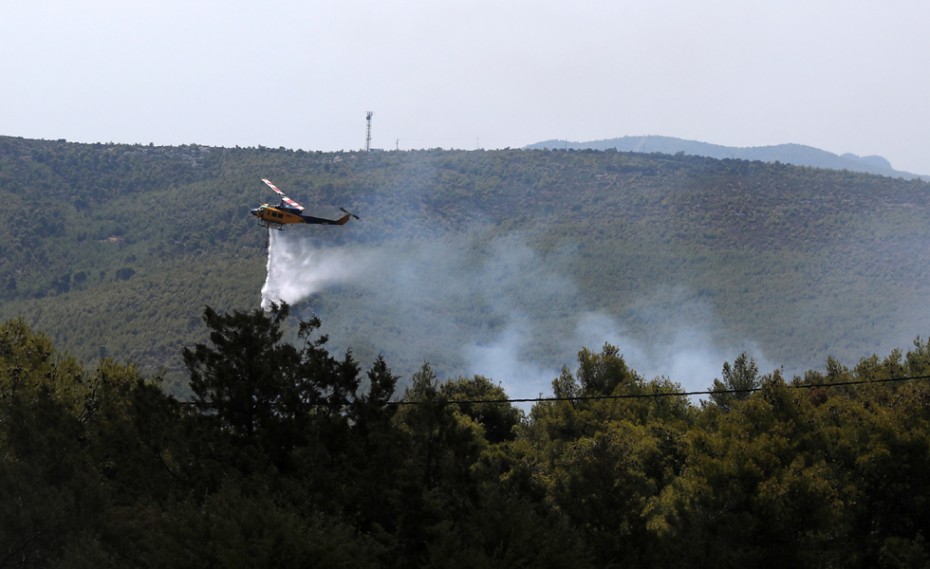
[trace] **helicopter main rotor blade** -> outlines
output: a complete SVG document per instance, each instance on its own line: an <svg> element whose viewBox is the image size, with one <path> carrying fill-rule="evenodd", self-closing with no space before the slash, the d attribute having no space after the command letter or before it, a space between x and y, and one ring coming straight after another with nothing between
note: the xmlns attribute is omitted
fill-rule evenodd
<svg viewBox="0 0 930 569"><path fill-rule="evenodd" d="M287 196L268 179L262 178L262 181L267 185L274 191L280 195L285 203L294 208L302 211L305 208L298 203Z"/></svg>

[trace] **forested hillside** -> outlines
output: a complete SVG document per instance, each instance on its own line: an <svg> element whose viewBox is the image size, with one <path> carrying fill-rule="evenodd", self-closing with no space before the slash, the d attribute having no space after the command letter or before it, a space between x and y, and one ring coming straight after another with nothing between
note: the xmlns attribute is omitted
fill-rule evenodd
<svg viewBox="0 0 930 569"><path fill-rule="evenodd" d="M707 387L714 377L675 358L709 353L713 369L747 349L768 369L780 367L789 375L823 367L829 355L852 365L862 356L905 346L928 331L930 185L925 182L756 162L602 151L443 151L322 153L261 148L166 147L38 141L0 136L0 320L18 316L86 363L105 355L184 381L180 347L205 339L199 317L204 304L223 310L258 306L266 262L266 237L247 210L271 198L259 178L269 177L296 199L323 214L345 206L363 219L341 228L288 228L281 235L352 270L353 274L313 292L293 307L299 315L319 314L334 346L368 360L382 352L405 381L427 359L442 377L472 374L472 359L511 356L508 375L532 370L540 392L581 347L613 342L648 376L664 375L691 387ZM492 377L510 387L510 377Z"/></svg>
<svg viewBox="0 0 930 569"><path fill-rule="evenodd" d="M316 153L278 149L92 145L0 138L0 354L0 567L329 567L683 567L926 567L928 560L930 437L930 350L927 335L930 186L925 182L745 161L593 151L451 151ZM344 206L363 218L344 227L290 227L273 238L300 300L265 311L258 307L268 259L268 237L247 212L267 196L265 176L320 215ZM507 401L519 391L553 396L520 409ZM681 394L684 387L714 390L700 404Z"/></svg>
<svg viewBox="0 0 930 569"><path fill-rule="evenodd" d="M723 378L706 404L695 407L667 380L644 380L610 344L598 352L586 350L551 384L556 399L536 403L527 415L504 400L508 394L485 377L440 382L425 364L403 390L384 358L366 362L329 355L315 319L301 323L298 344L284 342L287 306L276 310L202 314L212 340L183 349L194 398L186 404L172 398L133 369L104 359L96 369L85 368L17 320L0 325L0 567L469 567L665 567L926 568L930 519L930 345L917 342L910 351L863 359L853 370L829 361L825 373L812 372L789 383L778 373L760 375L754 361L742 355L723 368Z"/></svg>

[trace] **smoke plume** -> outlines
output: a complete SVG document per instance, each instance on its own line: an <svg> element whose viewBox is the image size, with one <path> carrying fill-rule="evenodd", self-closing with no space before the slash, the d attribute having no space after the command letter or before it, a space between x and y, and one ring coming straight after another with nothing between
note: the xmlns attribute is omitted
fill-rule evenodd
<svg viewBox="0 0 930 569"><path fill-rule="evenodd" d="M488 228L477 227L445 238L403 239L367 244L327 246L297 231L270 232L267 279L262 290L262 306L282 300L320 315L334 350L350 349L363 364L381 352L395 372L406 379L426 360L441 377L482 375L500 384L511 397L528 398L551 393L551 383L565 365L573 370L582 346L598 352L605 342L619 347L628 364L646 379L666 377L690 390L706 389L719 374L722 363L747 350L765 371L765 362L754 345L721 347L712 331L717 324L711 308L689 295L685 288L663 287L637 303L636 330L607 312L587 309L590 303L570 277L566 268L573 249L567 246L543 252L533 249L531 235L515 233L500 236Z"/></svg>

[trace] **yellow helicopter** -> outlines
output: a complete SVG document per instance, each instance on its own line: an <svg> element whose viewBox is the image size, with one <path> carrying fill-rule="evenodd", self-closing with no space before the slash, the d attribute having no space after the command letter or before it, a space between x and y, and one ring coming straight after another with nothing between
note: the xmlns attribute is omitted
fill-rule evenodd
<svg viewBox="0 0 930 569"><path fill-rule="evenodd" d="M285 225L306 223L307 224L344 225L352 218L359 220L358 216L340 207L344 215L336 219L332 219L307 215L303 214L304 207L286 195L269 180L262 177L262 181L281 197L281 202L277 205L264 204L249 211L259 219L259 224L263 227L280 230Z"/></svg>

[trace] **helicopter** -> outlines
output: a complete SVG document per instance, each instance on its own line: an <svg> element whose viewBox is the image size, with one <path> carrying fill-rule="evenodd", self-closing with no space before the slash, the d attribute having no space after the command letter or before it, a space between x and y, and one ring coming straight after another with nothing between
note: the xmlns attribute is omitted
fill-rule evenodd
<svg viewBox="0 0 930 569"><path fill-rule="evenodd" d="M281 201L277 206L265 203L249 212L259 219L259 225L271 229L281 230L285 225L306 223L308 224L343 225L353 218L359 221L359 217L343 208L340 208L344 215L336 219L332 219L307 215L303 214L304 207L286 195L269 180L262 177L262 181L281 197Z"/></svg>

